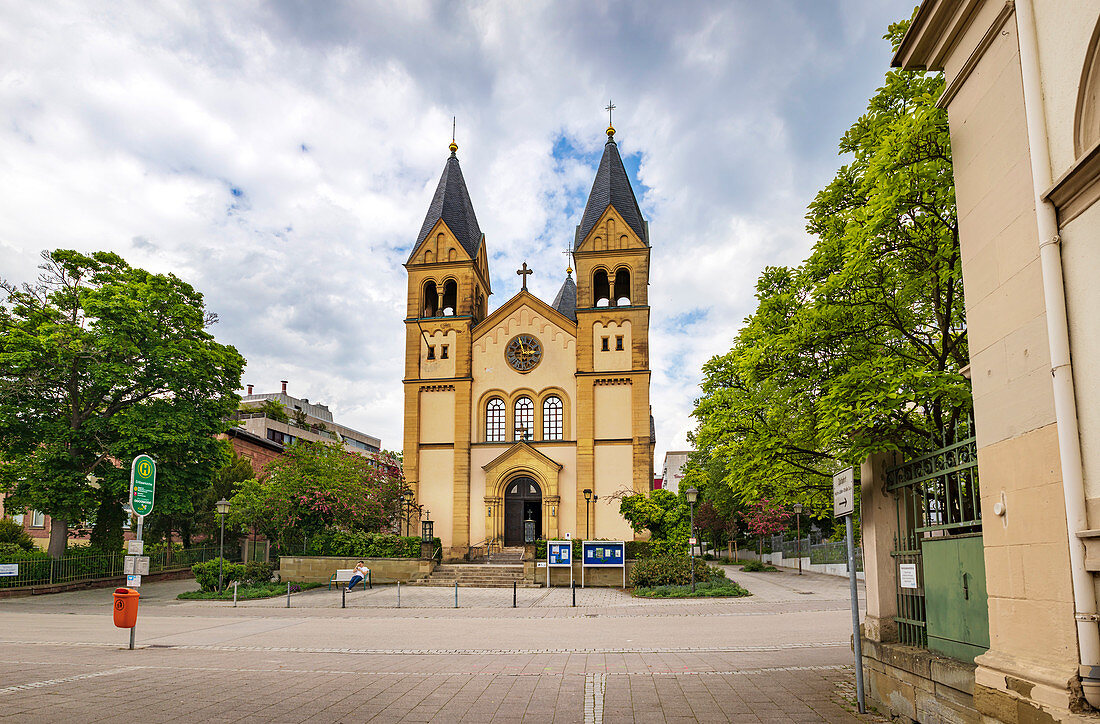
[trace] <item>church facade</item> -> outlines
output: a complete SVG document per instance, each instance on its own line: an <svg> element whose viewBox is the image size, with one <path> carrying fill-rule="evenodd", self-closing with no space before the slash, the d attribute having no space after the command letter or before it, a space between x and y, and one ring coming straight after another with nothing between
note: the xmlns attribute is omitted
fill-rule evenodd
<svg viewBox="0 0 1100 724"><path fill-rule="evenodd" d="M518 272L521 289L490 314L487 303L491 290L487 248L458 161L454 143L423 224L407 262L408 286L405 369L404 462L406 479L442 541L445 560L460 559L473 547L522 544L525 521L533 521L537 538L633 539L634 533L619 513L618 496L648 490L652 479L654 438L649 396L649 235L614 140L614 128L608 128L606 146L571 249L577 280L569 269L556 298L549 304L527 291L527 263Z"/></svg>

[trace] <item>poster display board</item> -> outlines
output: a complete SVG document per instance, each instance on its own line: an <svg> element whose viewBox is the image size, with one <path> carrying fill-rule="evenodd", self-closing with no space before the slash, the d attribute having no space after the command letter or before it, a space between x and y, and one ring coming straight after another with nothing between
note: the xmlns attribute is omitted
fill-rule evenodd
<svg viewBox="0 0 1100 724"><path fill-rule="evenodd" d="M551 570L556 567L567 567L570 572L570 581L571 587L573 582L572 565L572 542L568 540L547 541L547 572L546 579L547 587L550 587Z"/></svg>
<svg viewBox="0 0 1100 724"><path fill-rule="evenodd" d="M582 589L585 584L585 570L589 567L621 567L623 572L623 587L626 588L626 564L625 541L584 541L582 545Z"/></svg>

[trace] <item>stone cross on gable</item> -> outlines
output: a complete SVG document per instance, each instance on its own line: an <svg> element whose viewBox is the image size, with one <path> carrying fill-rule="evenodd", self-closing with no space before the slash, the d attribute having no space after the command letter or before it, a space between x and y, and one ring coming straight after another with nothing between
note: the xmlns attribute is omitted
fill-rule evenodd
<svg viewBox="0 0 1100 724"><path fill-rule="evenodd" d="M528 269L527 263L524 262L521 269L516 271L517 275L521 275L522 279L522 291L527 291L527 276L534 273L533 270Z"/></svg>

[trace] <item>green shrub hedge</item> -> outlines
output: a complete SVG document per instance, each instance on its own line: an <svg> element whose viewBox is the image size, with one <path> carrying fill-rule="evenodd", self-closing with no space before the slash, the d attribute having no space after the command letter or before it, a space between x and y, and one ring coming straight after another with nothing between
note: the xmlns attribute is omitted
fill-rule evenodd
<svg viewBox="0 0 1100 724"><path fill-rule="evenodd" d="M686 556L652 556L652 557L636 560L630 575L630 582L633 587L651 588L661 586L690 585L692 576L691 559ZM708 565L697 557L694 561L696 582L715 581L725 580L725 573L720 569Z"/></svg>
<svg viewBox="0 0 1100 724"><path fill-rule="evenodd" d="M222 571L223 581L226 585L231 581L237 581L247 587L252 586L257 586L269 583L273 575L273 569L270 564L259 561L254 561L243 564L224 561ZM191 569L202 591L216 591L217 587L219 571L219 558L192 565Z"/></svg>
<svg viewBox="0 0 1100 724"><path fill-rule="evenodd" d="M631 541L625 541L626 547L626 558L629 560L635 560L649 557L651 553L651 547L648 541ZM536 541L536 558L539 560L546 560L547 542L541 539ZM581 560L583 540L575 539L572 542L572 550L574 562ZM611 539L592 539L593 541L606 540Z"/></svg>
<svg viewBox="0 0 1100 724"><path fill-rule="evenodd" d="M18 550L29 552L35 549L34 543L21 524L15 522L11 517L0 518L0 547L0 555L10 555Z"/></svg>
<svg viewBox="0 0 1100 724"><path fill-rule="evenodd" d="M336 531L329 531L315 535L310 541L307 548L308 555L373 558L420 558L421 538L417 536L401 536L377 533ZM440 538L434 538L434 546L439 549L441 543Z"/></svg>

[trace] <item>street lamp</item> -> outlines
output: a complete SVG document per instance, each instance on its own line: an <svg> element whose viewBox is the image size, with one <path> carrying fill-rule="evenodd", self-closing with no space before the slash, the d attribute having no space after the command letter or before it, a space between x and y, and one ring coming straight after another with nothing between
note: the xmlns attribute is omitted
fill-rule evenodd
<svg viewBox="0 0 1100 724"><path fill-rule="evenodd" d="M224 539L225 517L228 513L230 509L230 502L224 498L215 503L217 513L220 517L220 531L219 566L219 578L218 591L223 590L223 575L224 553Z"/></svg>
<svg viewBox="0 0 1100 724"><path fill-rule="evenodd" d="M586 502L586 534L585 539L587 540L589 536L589 520L590 516L589 511L589 505L593 497L593 493L591 489L585 488L583 492Z"/></svg>
<svg viewBox="0 0 1100 724"><path fill-rule="evenodd" d="M685 491L685 495L690 507L690 534L689 541L691 564L691 579L692 591L695 592L694 560L695 536L693 516L694 506L698 493L697 489L691 487Z"/></svg>
<svg viewBox="0 0 1100 724"><path fill-rule="evenodd" d="M434 522L430 520L430 511L427 510L425 520L422 521L422 543L432 544L434 540Z"/></svg>
<svg viewBox="0 0 1100 724"><path fill-rule="evenodd" d="M799 575L802 575L801 537L800 528L800 517L803 510L803 506L800 502L793 504L793 510L796 515L797 535L797 553L798 559Z"/></svg>

